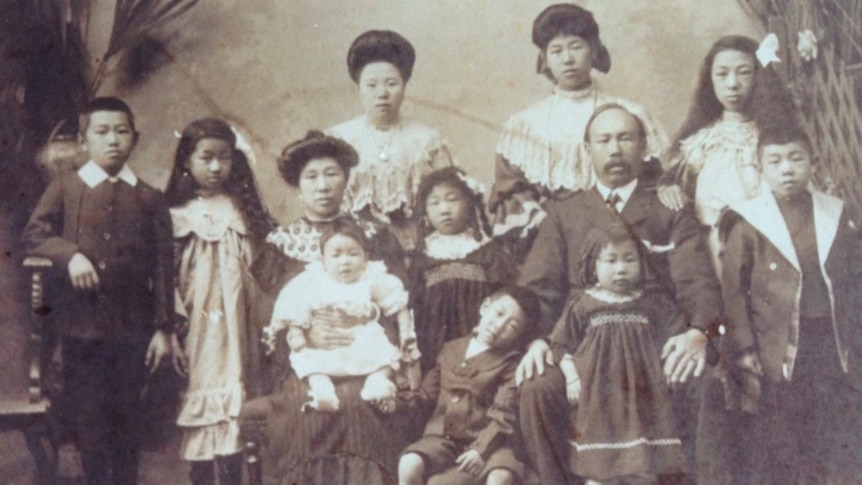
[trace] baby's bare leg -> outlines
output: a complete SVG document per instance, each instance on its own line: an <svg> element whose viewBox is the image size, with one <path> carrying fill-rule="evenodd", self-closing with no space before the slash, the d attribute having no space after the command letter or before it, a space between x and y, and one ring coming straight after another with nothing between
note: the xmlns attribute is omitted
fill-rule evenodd
<svg viewBox="0 0 862 485"><path fill-rule="evenodd" d="M303 405L302 410L306 411L310 408L326 412L335 412L339 410L340 402L336 394L334 385L330 377L322 374L313 374L308 377L309 391L308 393L311 400Z"/></svg>
<svg viewBox="0 0 862 485"><path fill-rule="evenodd" d="M488 475L486 481L486 485L511 485L515 483L514 475L510 470L502 468L494 468Z"/></svg>
<svg viewBox="0 0 862 485"><path fill-rule="evenodd" d="M368 375L360 394L361 398L366 401L370 401L384 413L388 413L394 411L396 393L397 389L393 381L394 371L391 367L385 367Z"/></svg>
<svg viewBox="0 0 862 485"><path fill-rule="evenodd" d="M398 468L398 475L399 485L420 485L424 484L423 478L425 470L425 466L424 461L421 456L415 453L407 453L400 458Z"/></svg>

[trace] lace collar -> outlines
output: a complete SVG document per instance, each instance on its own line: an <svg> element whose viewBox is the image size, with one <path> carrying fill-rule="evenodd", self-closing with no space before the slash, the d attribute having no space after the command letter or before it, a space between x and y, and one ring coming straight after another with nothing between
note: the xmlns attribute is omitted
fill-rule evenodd
<svg viewBox="0 0 862 485"><path fill-rule="evenodd" d="M483 235L482 241L477 241L473 236L472 230L468 230L455 235L443 235L436 231L425 237L425 254L430 257L437 259L461 259L478 249L489 242L491 239Z"/></svg>
<svg viewBox="0 0 862 485"><path fill-rule="evenodd" d="M640 298L642 294L642 290L637 290L630 295L621 295L604 288L594 286L586 290L586 294L600 301L607 303L625 303L634 301Z"/></svg>
<svg viewBox="0 0 862 485"><path fill-rule="evenodd" d="M748 116L742 113L726 111L726 109L722 114L719 119L723 122L736 123L749 123L753 121L750 116Z"/></svg>
<svg viewBox="0 0 862 485"><path fill-rule="evenodd" d="M179 238L184 237L191 233L195 233L199 237L208 241L219 241L229 229L243 235L248 234L242 215L228 195L220 194L210 197L200 197L192 199L182 206L170 209L174 237Z"/></svg>
<svg viewBox="0 0 862 485"><path fill-rule="evenodd" d="M598 91L595 82L591 82L586 88L575 90L562 90L558 85L554 87L554 92L556 95L570 99L574 101L581 101L594 98L597 94Z"/></svg>

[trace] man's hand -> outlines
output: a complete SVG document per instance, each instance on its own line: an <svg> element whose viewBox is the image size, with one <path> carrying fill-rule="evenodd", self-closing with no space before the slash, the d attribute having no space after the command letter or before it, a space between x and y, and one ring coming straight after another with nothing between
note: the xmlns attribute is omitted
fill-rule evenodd
<svg viewBox="0 0 862 485"><path fill-rule="evenodd" d="M693 328L681 334L671 337L663 347L661 357L664 362L664 373L668 383L672 385L685 383L690 376L699 377L705 369L707 337L702 331Z"/></svg>
<svg viewBox="0 0 862 485"><path fill-rule="evenodd" d="M540 375L544 375L545 366L554 366L554 361L553 354L548 344L543 339L536 339L530 345L528 350L523 357L517 368L515 377L516 385L520 386L523 381L532 379L534 374Z"/></svg>
<svg viewBox="0 0 862 485"><path fill-rule="evenodd" d="M678 211L682 209L689 200L678 185L671 185L669 186L659 186L657 189L657 195L661 203L666 207L674 211Z"/></svg>
<svg viewBox="0 0 862 485"><path fill-rule="evenodd" d="M99 287L99 278L95 268L87 257L80 253L75 253L70 260L68 264L68 270L73 287L78 290L90 290Z"/></svg>
<svg viewBox="0 0 862 485"><path fill-rule="evenodd" d="M480 474L484 468L485 463L479 452L473 448L461 454L456 460L456 463L459 471L466 472L476 476Z"/></svg>
<svg viewBox="0 0 862 485"><path fill-rule="evenodd" d="M162 330L158 330L153 336L149 344L146 354L145 364L151 374L158 369L163 362L171 354L171 342L168 333Z"/></svg>

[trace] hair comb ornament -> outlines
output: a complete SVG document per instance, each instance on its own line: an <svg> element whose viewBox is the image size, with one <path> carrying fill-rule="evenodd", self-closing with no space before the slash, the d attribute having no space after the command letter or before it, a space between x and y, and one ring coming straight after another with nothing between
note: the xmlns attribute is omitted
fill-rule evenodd
<svg viewBox="0 0 862 485"><path fill-rule="evenodd" d="M777 35L773 33L770 33L764 37L755 53L755 55L760 64L765 68L772 62L781 62L781 59L777 55L780 45Z"/></svg>
<svg viewBox="0 0 862 485"><path fill-rule="evenodd" d="M251 144L245 136L238 130L232 125L230 125L230 129L234 134L236 138L236 148L244 153L249 162L253 166L257 164L255 155Z"/></svg>
<svg viewBox="0 0 862 485"><path fill-rule="evenodd" d="M464 173L458 172L457 174L459 179L466 184L469 189L475 193L484 196L485 192L485 186L480 182L474 178Z"/></svg>

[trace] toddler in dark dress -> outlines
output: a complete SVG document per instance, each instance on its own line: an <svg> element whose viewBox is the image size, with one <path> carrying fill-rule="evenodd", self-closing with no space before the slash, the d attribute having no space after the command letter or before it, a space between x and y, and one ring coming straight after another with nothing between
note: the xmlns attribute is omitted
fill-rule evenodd
<svg viewBox="0 0 862 485"><path fill-rule="evenodd" d="M643 263L646 250L624 224L617 224L604 229L593 229L584 259L585 280L593 285L571 298L551 336L551 344L565 378L567 398L574 405L570 460L573 472L587 479L587 484L654 484L659 475L683 472L683 454L671 407L671 393L663 375L659 350L668 336L678 334L684 325L683 315L671 300L659 290L642 288L641 281L646 268Z"/></svg>

